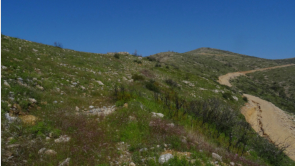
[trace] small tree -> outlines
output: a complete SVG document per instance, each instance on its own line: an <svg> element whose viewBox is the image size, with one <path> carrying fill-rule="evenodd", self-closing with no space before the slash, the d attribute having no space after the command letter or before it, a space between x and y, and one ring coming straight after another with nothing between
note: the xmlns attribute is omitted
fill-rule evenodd
<svg viewBox="0 0 295 166"><path fill-rule="evenodd" d="M63 47L61 43L57 42L54 42L54 46L60 48L62 48Z"/></svg>

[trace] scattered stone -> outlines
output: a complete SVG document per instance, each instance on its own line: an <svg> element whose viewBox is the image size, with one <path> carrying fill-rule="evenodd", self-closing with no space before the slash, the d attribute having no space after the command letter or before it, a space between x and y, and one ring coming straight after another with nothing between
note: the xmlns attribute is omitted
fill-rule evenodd
<svg viewBox="0 0 295 166"><path fill-rule="evenodd" d="M103 86L104 85L101 81L97 81L98 84Z"/></svg>
<svg viewBox="0 0 295 166"><path fill-rule="evenodd" d="M41 90L45 90L44 89L42 86L38 85L36 85L36 89L37 88Z"/></svg>
<svg viewBox="0 0 295 166"><path fill-rule="evenodd" d="M8 68L5 66L1 66L2 70L6 70Z"/></svg>
<svg viewBox="0 0 295 166"><path fill-rule="evenodd" d="M20 144L13 144L6 146L6 148L16 148L20 146Z"/></svg>
<svg viewBox="0 0 295 166"><path fill-rule="evenodd" d="M125 81L127 81L127 78L125 77L121 78Z"/></svg>
<svg viewBox="0 0 295 166"><path fill-rule="evenodd" d="M75 108L76 111L79 111L79 107L77 105Z"/></svg>
<svg viewBox="0 0 295 166"><path fill-rule="evenodd" d="M35 124L38 119L38 118L32 115L22 115L24 116L19 116L19 117L22 121L24 124L29 125L35 125Z"/></svg>
<svg viewBox="0 0 295 166"><path fill-rule="evenodd" d="M4 81L4 85L10 88L10 86L6 80Z"/></svg>
<svg viewBox="0 0 295 166"><path fill-rule="evenodd" d="M94 106L89 106L90 109L94 108Z"/></svg>
<svg viewBox="0 0 295 166"><path fill-rule="evenodd" d="M192 83L188 81L183 80L182 82L183 82L188 85L192 87L196 86Z"/></svg>
<svg viewBox="0 0 295 166"><path fill-rule="evenodd" d="M138 151L140 152L149 150L147 148L143 148Z"/></svg>
<svg viewBox="0 0 295 166"><path fill-rule="evenodd" d="M216 159L217 160L222 161L222 157L215 153L212 153L212 158Z"/></svg>
<svg viewBox="0 0 295 166"><path fill-rule="evenodd" d="M50 139L50 137L46 137L46 141L49 141Z"/></svg>
<svg viewBox="0 0 295 166"><path fill-rule="evenodd" d="M214 93L218 93L219 91L215 89L216 90L213 90Z"/></svg>
<svg viewBox="0 0 295 166"><path fill-rule="evenodd" d="M85 87L81 85L82 86L80 86L82 90L83 90L87 89Z"/></svg>
<svg viewBox="0 0 295 166"><path fill-rule="evenodd" d="M10 113L5 113L5 116L9 123L11 123L17 120L17 117L13 117L8 114Z"/></svg>
<svg viewBox="0 0 295 166"><path fill-rule="evenodd" d="M123 108L128 108L128 103L125 103L123 106Z"/></svg>
<svg viewBox="0 0 295 166"><path fill-rule="evenodd" d="M236 164L234 162L230 162L230 165L233 166Z"/></svg>
<svg viewBox="0 0 295 166"><path fill-rule="evenodd" d="M56 155L58 153L56 151L49 149L45 151L44 154L49 155Z"/></svg>
<svg viewBox="0 0 295 166"><path fill-rule="evenodd" d="M137 119L133 116L129 116L129 121L136 121Z"/></svg>
<svg viewBox="0 0 295 166"><path fill-rule="evenodd" d="M71 138L70 137L66 135L63 135L61 136L57 139L54 140L55 143L68 142Z"/></svg>
<svg viewBox="0 0 295 166"><path fill-rule="evenodd" d="M33 51L35 52L39 51L33 48Z"/></svg>
<svg viewBox="0 0 295 166"><path fill-rule="evenodd" d="M37 103L37 100L33 98L30 98L28 99L31 104L36 103Z"/></svg>
<svg viewBox="0 0 295 166"><path fill-rule="evenodd" d="M128 165L131 166L136 166L135 163L132 162Z"/></svg>
<svg viewBox="0 0 295 166"><path fill-rule="evenodd" d="M70 158L65 159L63 162L62 162L58 165L60 166L69 166Z"/></svg>
<svg viewBox="0 0 295 166"><path fill-rule="evenodd" d="M238 98L236 96L232 96L234 100L235 99L237 102L238 100Z"/></svg>
<svg viewBox="0 0 295 166"><path fill-rule="evenodd" d="M163 118L165 116L161 113L150 112L154 115L151 116L154 117Z"/></svg>
<svg viewBox="0 0 295 166"><path fill-rule="evenodd" d="M164 154L159 157L159 161L157 161L161 164L162 164L173 158L173 155L169 153L165 154Z"/></svg>
<svg viewBox="0 0 295 166"><path fill-rule="evenodd" d="M40 61L40 58L38 58L36 59Z"/></svg>
<svg viewBox="0 0 295 166"><path fill-rule="evenodd" d="M55 104L58 102L56 101L52 102Z"/></svg>
<svg viewBox="0 0 295 166"><path fill-rule="evenodd" d="M169 127L174 127L175 126L174 123L170 123L166 125Z"/></svg>
<svg viewBox="0 0 295 166"><path fill-rule="evenodd" d="M47 149L45 148L41 148L38 152L38 154L43 154L43 152Z"/></svg>

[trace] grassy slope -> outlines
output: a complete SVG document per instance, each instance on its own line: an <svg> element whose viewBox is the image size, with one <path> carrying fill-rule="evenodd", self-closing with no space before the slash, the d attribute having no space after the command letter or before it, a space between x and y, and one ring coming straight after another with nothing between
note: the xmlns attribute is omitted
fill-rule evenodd
<svg viewBox="0 0 295 166"><path fill-rule="evenodd" d="M152 55L158 61L168 64L172 64L187 71L188 72L197 74L202 75L205 77L212 78L213 80L217 80L219 75L223 75L230 72L243 71L269 67L292 63L294 62L295 58L280 60L273 60L265 59L244 55L239 54L227 51L209 48L200 48L195 50L183 53L179 53L169 52Z"/></svg>
<svg viewBox="0 0 295 166"><path fill-rule="evenodd" d="M271 102L280 108L286 111L295 114L295 78L293 73L295 73L295 69L294 65L289 67L269 70L247 74L246 76L240 77L232 81L233 85L240 89L245 93L250 94L261 97L266 100Z"/></svg>
<svg viewBox="0 0 295 166"><path fill-rule="evenodd" d="M168 66L154 67L157 63L144 58L138 63L139 58L131 55L120 55L119 60L110 55L79 52L36 43L2 35L1 55L1 64L8 69L2 69L1 82L1 94L2 164L54 165L70 156L72 165L94 165L114 163L128 163L128 159L120 161L120 156L130 157L136 164L143 164L142 158L157 157L167 148L179 151L188 151L193 153L192 158L199 158L198 162L209 165L212 160L210 152L216 152L223 155L225 163L234 162L253 165L252 159L258 164L267 164L255 152L244 154L247 159L234 157L236 153L240 153L240 147L230 147L230 152L225 151L229 137L223 136L217 138L213 137L215 129L208 124L208 127L201 126L196 118L188 121L189 116L169 116L169 110L160 103L155 102L153 92L144 87L150 78L155 80L159 89L178 93L179 97L188 101L197 100L203 101L210 98L218 98L225 106L230 108L239 114L239 109L244 103L239 93L219 84L210 78L229 71L244 69L229 66L224 69L225 63L220 61L219 56L214 56L213 60L199 56L195 57L200 61L185 65L193 55L173 53L174 59L168 59ZM18 115L23 114L35 115L39 120L36 125L26 125L20 122L9 124L3 114L7 112ZM82 116L80 112L87 112L91 105L96 107L111 106L117 104L117 111L106 117ZM117 101L113 94L115 86L122 84L128 89L135 90L133 97L127 101ZM54 144L53 138L67 133L72 139L69 143ZM57 155L53 157L37 154L40 148L55 149ZM124 77L130 80L133 74L143 75L146 81L125 82ZM150 112L162 112L166 117L162 120L152 118ZM172 88L165 83L165 79L171 79L178 84L178 88ZM118 143L123 141L131 146L126 150L118 149ZM221 91L237 97L238 101L225 99ZM165 125L172 122L176 124L175 128L166 129ZM33 98L37 100L36 104L30 104L28 98ZM7 148L11 144L21 144L16 148ZM125 102L129 104L128 109L120 107ZM53 137L48 141L44 140L53 132ZM148 148L148 152L138 152L143 148ZM151 126L149 122L154 122L159 125ZM8 82L10 87L4 86L4 81ZM102 81L104 86L99 85L96 81ZM11 154L16 157L7 160ZM135 117L135 121L130 120L130 116ZM184 136L188 138L186 142L182 140ZM189 81L191 85L186 84L183 80ZM253 67L246 64L245 69ZM79 112L75 110L76 106L80 108ZM267 63L266 65L276 65L273 63ZM38 86L42 86L44 90L39 89ZM201 148L205 152L198 152ZM208 63L214 63L213 67ZM14 137L8 141L8 137ZM163 143L168 144L166 148ZM193 69L190 65L196 66Z"/></svg>

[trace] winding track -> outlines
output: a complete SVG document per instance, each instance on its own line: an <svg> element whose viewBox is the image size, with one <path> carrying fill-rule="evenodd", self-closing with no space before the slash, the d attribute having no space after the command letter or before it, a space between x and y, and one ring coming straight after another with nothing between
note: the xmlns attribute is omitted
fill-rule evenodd
<svg viewBox="0 0 295 166"><path fill-rule="evenodd" d="M269 102L248 94L244 94L242 95L248 98L248 102L242 107L241 112L245 117L247 122L252 126L252 128L262 136L266 137L268 139L272 142L277 144L288 145L286 149L286 153L291 159L295 161L295 123L291 120L290 115L287 114L279 108ZM285 65L272 67L240 72L229 73L225 75L220 76L218 82L221 84L226 85L230 87L232 86L229 81L234 78L249 73L266 70L284 67L295 65L295 64L288 64L290 65Z"/></svg>

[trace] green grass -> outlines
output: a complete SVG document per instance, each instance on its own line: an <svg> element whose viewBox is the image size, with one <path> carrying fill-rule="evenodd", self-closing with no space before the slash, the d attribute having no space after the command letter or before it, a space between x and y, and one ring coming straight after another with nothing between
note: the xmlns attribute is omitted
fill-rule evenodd
<svg viewBox="0 0 295 166"><path fill-rule="evenodd" d="M154 91L164 94L177 94L179 98L188 102L197 100L201 103L213 98L221 102L224 108L229 108L237 114L237 119L243 120L243 116L239 112L240 107L245 103L238 89L231 89L216 82L217 75L231 71L251 69L258 67L272 66L285 63L268 60L248 66L253 57L242 64L244 56L236 58L235 64L228 64L231 58L212 55L205 57L198 55L171 53L163 56L169 56L168 61L160 62L161 59L150 57L139 60L136 56L124 54L117 56L102 54L80 52L27 41L2 35L2 47L1 65L8 69L2 69L1 88L1 94L2 163L8 165L14 164L23 165L57 165L66 158L71 158L70 165L107 165L118 162L126 150L131 155L127 156L137 165L159 165L158 159L162 152L168 149L181 152L191 152L193 157L197 159L195 166L201 164L209 165L213 160L210 153L215 152L223 155L225 164L231 161L245 165L270 165L267 160L262 158L254 151L251 155L243 154L245 160L234 158L235 153L241 153L242 147L230 147L227 152L229 136L222 132L217 139L218 131L212 120L205 123L200 119L184 113L184 108L174 113L175 106L167 107L162 100L155 101ZM37 116L39 120L34 125L26 125L21 122L8 123L4 115L8 112L17 117L20 113ZM83 112L89 111L89 106L101 107L114 105L118 108L115 112L105 117L101 116L86 116ZM166 164L175 165L189 165L189 159L175 158ZM53 157L38 154L39 149L44 148L56 150L57 155ZM72 138L68 143L55 143L54 139L66 134ZM8 137L14 137L8 144L18 144L23 145L13 149L6 148ZM151 112L164 113L164 119L158 119L151 116ZM117 145L122 142L129 146L125 151L119 150ZM15 156L8 161L4 152L10 152ZM37 99L37 103L29 103L29 98ZM114 92L117 87L120 92L119 96L115 96ZM167 124L175 123L174 128L167 128ZM230 96L236 96L239 101L231 100ZM10 87L4 86L4 80L8 82ZM121 107L128 102L128 108ZM119 161L123 164L130 164L126 161ZM97 81L101 81L105 85L100 85ZM188 140L182 141L184 135ZM51 135L50 141L45 139ZM22 77L22 83L17 82ZM44 90L39 89L38 86L42 86ZM122 87L126 89L122 94ZM80 111L75 111L77 106ZM147 147L147 151L141 150ZM155 156L156 161L152 160Z"/></svg>

